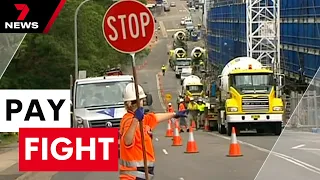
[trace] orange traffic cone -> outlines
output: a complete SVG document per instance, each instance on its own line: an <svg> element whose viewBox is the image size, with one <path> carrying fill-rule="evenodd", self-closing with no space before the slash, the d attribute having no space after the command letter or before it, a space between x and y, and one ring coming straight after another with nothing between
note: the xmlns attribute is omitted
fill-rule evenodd
<svg viewBox="0 0 320 180"><path fill-rule="evenodd" d="M237 141L235 129L236 128L232 127L231 142L229 150L229 155L226 156L231 157L237 157L244 156L241 153L241 151L239 143Z"/></svg>
<svg viewBox="0 0 320 180"><path fill-rule="evenodd" d="M190 128L189 133L189 137L186 150L185 154L186 153L197 153L199 152L197 146L197 145L194 139L193 132L193 128Z"/></svg>
<svg viewBox="0 0 320 180"><path fill-rule="evenodd" d="M166 135L166 137L173 137L173 131L171 127L171 122L169 119L168 123Z"/></svg>
<svg viewBox="0 0 320 180"><path fill-rule="evenodd" d="M172 123L172 127L177 127L179 132L180 132L181 128L180 129L180 124L179 119L173 119L175 120L171 121L175 123ZM177 124L177 122L178 122L178 123ZM174 130L173 129L173 131L174 131Z"/></svg>
<svg viewBox="0 0 320 180"><path fill-rule="evenodd" d="M179 124L179 122L177 121L175 121L175 127L174 131L173 142L172 146L180 146L184 145L182 143L182 138L180 136L178 128Z"/></svg>
<svg viewBox="0 0 320 180"><path fill-rule="evenodd" d="M195 121L192 121L192 126L190 127L195 128L196 128L196 126Z"/></svg>
<svg viewBox="0 0 320 180"><path fill-rule="evenodd" d="M204 130L206 131L210 131L209 122L207 117L205 120Z"/></svg>

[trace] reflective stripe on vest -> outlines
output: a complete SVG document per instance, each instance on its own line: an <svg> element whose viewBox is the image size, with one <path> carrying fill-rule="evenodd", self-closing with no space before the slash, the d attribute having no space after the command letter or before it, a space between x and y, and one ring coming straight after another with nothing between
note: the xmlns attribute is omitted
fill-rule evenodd
<svg viewBox="0 0 320 180"><path fill-rule="evenodd" d="M146 179L145 172L137 171L130 171L120 170L120 175L131 175L137 177L137 178ZM149 179L152 180L154 177L155 176L149 173Z"/></svg>
<svg viewBox="0 0 320 180"><path fill-rule="evenodd" d="M120 159L120 165L127 167L144 167L144 161L127 161ZM150 167L154 167L154 162L147 162L147 166Z"/></svg>

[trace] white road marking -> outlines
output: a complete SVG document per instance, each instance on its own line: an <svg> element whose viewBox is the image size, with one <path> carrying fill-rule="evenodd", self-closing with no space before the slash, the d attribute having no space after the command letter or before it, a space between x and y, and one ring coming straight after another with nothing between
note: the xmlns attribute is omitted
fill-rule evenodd
<svg viewBox="0 0 320 180"><path fill-rule="evenodd" d="M305 146L305 144L300 144L302 145L298 145L291 148L292 149L297 149Z"/></svg>
<svg viewBox="0 0 320 180"><path fill-rule="evenodd" d="M296 159L290 156L273 151L271 151L267 149L251 144L240 140L238 140L238 143L243 144L247 146L251 147L258 150L269 154L269 153L275 156L285 160L294 164L301 167L318 174L320 175L320 168L316 167L302 161ZM228 140L231 140L231 138L222 135L211 133L207 133L209 134L218 137Z"/></svg>
<svg viewBox="0 0 320 180"><path fill-rule="evenodd" d="M165 27L163 21L159 21L159 24L163 37L166 38L168 37Z"/></svg>
<svg viewBox="0 0 320 180"><path fill-rule="evenodd" d="M182 177L180 177L179 180L184 180L184 178Z"/></svg>
<svg viewBox="0 0 320 180"><path fill-rule="evenodd" d="M168 155L168 153L166 149L162 149L163 153L167 155Z"/></svg>
<svg viewBox="0 0 320 180"><path fill-rule="evenodd" d="M166 107L163 101L161 94L160 87L160 83L158 77L159 77L159 73L156 74L157 89L160 103L164 111L165 109L166 111Z"/></svg>
<svg viewBox="0 0 320 180"><path fill-rule="evenodd" d="M186 10L186 12L190 13L188 8L184 5L181 6Z"/></svg>
<svg viewBox="0 0 320 180"><path fill-rule="evenodd" d="M157 141L159 141L159 139L157 138L154 139Z"/></svg>

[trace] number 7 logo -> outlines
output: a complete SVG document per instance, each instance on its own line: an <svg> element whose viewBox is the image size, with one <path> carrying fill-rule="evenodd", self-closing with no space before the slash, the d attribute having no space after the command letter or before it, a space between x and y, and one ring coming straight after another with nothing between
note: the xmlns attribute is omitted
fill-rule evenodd
<svg viewBox="0 0 320 180"><path fill-rule="evenodd" d="M17 10L21 11L21 12L17 19L19 21L21 21L25 20L26 17L29 11L29 9L27 5L28 4L14 4Z"/></svg>

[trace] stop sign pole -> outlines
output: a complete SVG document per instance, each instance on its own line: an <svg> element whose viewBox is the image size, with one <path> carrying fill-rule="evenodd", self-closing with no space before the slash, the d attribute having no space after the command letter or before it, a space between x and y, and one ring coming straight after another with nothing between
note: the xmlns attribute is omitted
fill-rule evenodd
<svg viewBox="0 0 320 180"><path fill-rule="evenodd" d="M102 25L104 36L109 45L119 52L123 53L130 54L132 58L132 68L134 80L136 95L136 99L138 107L140 107L140 100L139 96L137 76L136 67L135 54L146 48L152 39L154 34L155 29L155 25L153 16L150 10L143 4L138 1L132 0L122 0L113 4L106 12L103 21ZM145 174L146 180L149 180L149 174L148 170L144 136L143 122L139 122L143 153L144 165Z"/></svg>

